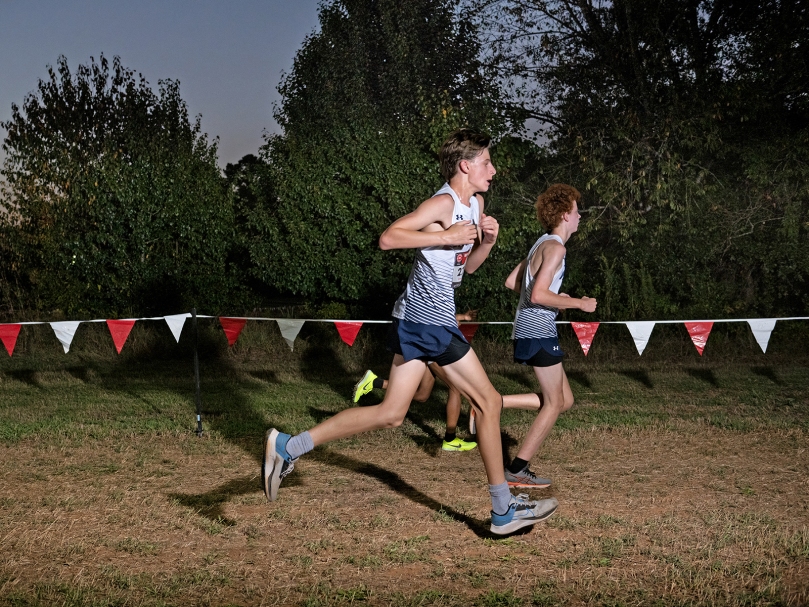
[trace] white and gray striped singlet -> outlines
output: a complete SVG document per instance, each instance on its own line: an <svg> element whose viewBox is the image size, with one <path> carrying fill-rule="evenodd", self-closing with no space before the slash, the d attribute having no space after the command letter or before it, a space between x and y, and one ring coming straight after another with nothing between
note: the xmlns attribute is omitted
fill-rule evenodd
<svg viewBox="0 0 809 607"><path fill-rule="evenodd" d="M434 246L417 249L414 261L406 287L394 306L393 317L410 322L439 326L456 327L454 291L461 283L466 262L473 244L454 246ZM450 194L454 202L452 224L462 221L470 221L477 226L480 222L479 202L474 194L469 200L469 206L462 204L456 192L446 183L435 195Z"/></svg>
<svg viewBox="0 0 809 607"><path fill-rule="evenodd" d="M540 245L550 239L554 239L563 244L561 237L551 234L545 234L537 240L528 254L524 276L521 286L520 298L516 313L512 339L526 339L553 338L558 337L555 322L558 312L557 308L532 303L530 299L535 280L530 270L530 263L531 259ZM563 280L565 269L565 259L563 258L561 266L554 276L549 290L558 294Z"/></svg>

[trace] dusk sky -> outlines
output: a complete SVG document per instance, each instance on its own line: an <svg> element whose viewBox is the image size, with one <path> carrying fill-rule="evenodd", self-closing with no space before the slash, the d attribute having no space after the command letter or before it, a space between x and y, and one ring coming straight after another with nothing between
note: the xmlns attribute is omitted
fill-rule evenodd
<svg viewBox="0 0 809 607"><path fill-rule="evenodd" d="M229 2L210 0L141 0L137 2L117 0L0 0L0 121L10 120L12 102L21 105L26 95L36 89L38 80L47 77L47 65L55 65L59 55L66 55L72 73L79 65L103 54L107 57L120 56L124 66L141 73L156 91L159 78L179 79L181 95L188 105L191 116L202 115L202 129L212 138L219 136L219 160L223 166L259 149L264 129L274 133L279 129L272 117L272 103L280 100L276 88L282 73L291 69L294 56L306 36L318 28L317 0L236 0ZM6 131L0 128L0 138L5 138Z"/></svg>

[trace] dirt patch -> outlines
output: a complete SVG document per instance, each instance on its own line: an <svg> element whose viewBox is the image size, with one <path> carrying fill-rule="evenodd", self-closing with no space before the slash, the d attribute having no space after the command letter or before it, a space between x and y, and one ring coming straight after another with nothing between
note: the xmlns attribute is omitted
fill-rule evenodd
<svg viewBox="0 0 809 607"><path fill-rule="evenodd" d="M805 433L800 430L741 433L683 422L676 427L638 430L579 430L552 435L533 467L555 481L552 488L534 493L536 497L555 496L561 505L554 517L526 533L500 540L487 533L489 502L482 465L476 452L457 454L425 449L407 438L416 431L409 425L329 445L302 459L294 473L283 482L277 503L268 504L261 493L256 445L241 447L214 437L201 440L183 434L119 438L43 447L30 440L0 450L3 466L0 475L0 602L84 603L253 605L320 604L492 605L617 604L806 604L809 600L809 468Z"/></svg>

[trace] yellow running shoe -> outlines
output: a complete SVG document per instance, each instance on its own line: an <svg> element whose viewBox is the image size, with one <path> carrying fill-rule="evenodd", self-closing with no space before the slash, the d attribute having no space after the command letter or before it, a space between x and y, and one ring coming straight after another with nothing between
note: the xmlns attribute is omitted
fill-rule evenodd
<svg viewBox="0 0 809 607"><path fill-rule="evenodd" d="M443 441L442 449L445 451L457 452L462 451L469 451L477 447L477 443L464 441L459 438L455 438L452 442Z"/></svg>
<svg viewBox="0 0 809 607"><path fill-rule="evenodd" d="M363 378L354 386L353 402L356 403L359 401L360 397L369 393L373 390L373 381L378 378L371 370L367 370Z"/></svg>

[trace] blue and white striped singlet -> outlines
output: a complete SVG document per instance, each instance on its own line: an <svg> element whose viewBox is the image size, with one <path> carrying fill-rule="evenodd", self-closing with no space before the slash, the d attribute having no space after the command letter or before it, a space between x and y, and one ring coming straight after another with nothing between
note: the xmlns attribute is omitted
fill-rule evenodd
<svg viewBox="0 0 809 607"><path fill-rule="evenodd" d="M474 245L468 244L455 246L434 246L417 249L414 261L406 287L394 306L393 317L410 322L456 328L454 289L461 285L466 261ZM454 202L452 224L462 221L470 221L477 226L480 222L480 214L478 200L474 195L469 198L469 206L462 204L456 192L446 183L435 195L450 194Z"/></svg>
<svg viewBox="0 0 809 607"><path fill-rule="evenodd" d="M535 281L535 276L531 274L530 265L531 260L540 245L550 239L554 239L563 244L561 237L551 234L545 234L537 240L531 249L527 257L526 266L520 292L520 298L515 317L512 339L534 339L557 338L557 332L555 322L558 312L557 308L531 303L531 294ZM554 276L549 290L558 295L563 280L565 269L565 261L563 257L561 266Z"/></svg>

